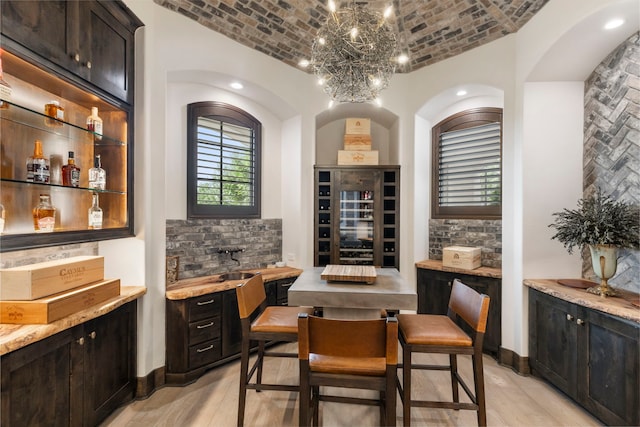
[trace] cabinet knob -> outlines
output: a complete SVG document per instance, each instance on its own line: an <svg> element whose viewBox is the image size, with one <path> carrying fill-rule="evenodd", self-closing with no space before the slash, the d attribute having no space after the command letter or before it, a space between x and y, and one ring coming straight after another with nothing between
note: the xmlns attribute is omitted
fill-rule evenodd
<svg viewBox="0 0 640 427"><path fill-rule="evenodd" d="M86 66L88 69L91 69L92 67L91 61L87 61Z"/></svg>
<svg viewBox="0 0 640 427"><path fill-rule="evenodd" d="M95 333L97 332L93 331L89 334L89 336L91 339L95 339L97 334Z"/></svg>
<svg viewBox="0 0 640 427"><path fill-rule="evenodd" d="M84 346L85 341L84 337L80 337L82 338L77 339L77 343L82 346L83 344Z"/></svg>
<svg viewBox="0 0 640 427"><path fill-rule="evenodd" d="M585 323L585 321L579 318L576 321L577 324L580 325L584 325Z"/></svg>
<svg viewBox="0 0 640 427"><path fill-rule="evenodd" d="M81 61L80 60L80 57L78 53L77 52L74 56L73 54L73 59L77 62Z"/></svg>
<svg viewBox="0 0 640 427"><path fill-rule="evenodd" d="M566 319L569 321L571 321L575 318L570 314L566 314Z"/></svg>
<svg viewBox="0 0 640 427"><path fill-rule="evenodd" d="M448 281L447 284L449 287L452 287L452 281Z"/></svg>

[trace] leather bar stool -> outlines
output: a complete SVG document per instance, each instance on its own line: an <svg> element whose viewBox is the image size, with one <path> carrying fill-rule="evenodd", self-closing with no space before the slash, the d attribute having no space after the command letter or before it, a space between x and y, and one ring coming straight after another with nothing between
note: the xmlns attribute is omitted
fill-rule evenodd
<svg viewBox="0 0 640 427"><path fill-rule="evenodd" d="M299 385L273 384L262 383L262 370L265 357L297 357L297 353L265 351L265 342L294 342L298 340L298 313L313 313L313 308L289 306L267 306L266 295L262 275L258 274L236 287L236 292L242 331L242 342L238 415L237 426L243 426L247 389L264 390L299 391ZM258 345L257 358L249 371L251 341L257 341ZM255 382L251 382L254 373L256 376Z"/></svg>
<svg viewBox="0 0 640 427"><path fill-rule="evenodd" d="M396 376L398 349L397 320L393 318L384 318L369 320L341 320L322 318L302 313L299 318L300 397L299 426L309 426L312 417L314 426L319 426L319 401L372 405L379 405L381 409L381 425L396 426ZM379 399L369 399L358 397L337 396L320 393L320 386L373 390L379 391Z"/></svg>
<svg viewBox="0 0 640 427"><path fill-rule="evenodd" d="M405 427L410 425L412 407L419 407L476 410L478 426L486 426L486 411L484 389L482 350L490 300L488 296L480 294L455 278L452 286L447 315L411 314L398 314L398 319L400 343L402 347L403 361L397 366L403 370L402 385L398 377L397 385L403 405L403 418ZM452 388L452 402L417 400L412 398L411 373L415 370L446 370L450 372ZM475 391L471 390L458 373L456 356L460 354L471 355L472 360ZM429 365L412 363L413 353L434 353L449 354L449 365ZM458 383L470 399L472 403L460 402ZM469 326L471 333L467 334L455 321L461 320Z"/></svg>

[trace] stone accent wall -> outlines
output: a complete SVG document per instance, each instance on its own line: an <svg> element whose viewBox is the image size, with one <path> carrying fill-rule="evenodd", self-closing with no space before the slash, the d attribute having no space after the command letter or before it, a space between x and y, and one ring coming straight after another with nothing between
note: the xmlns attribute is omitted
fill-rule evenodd
<svg viewBox="0 0 640 427"><path fill-rule="evenodd" d="M624 42L599 64L585 83L584 163L583 182L585 196L595 193L598 187L615 200L621 200L636 205L640 204L640 44L640 33L636 33ZM636 250L623 250L619 255L617 274L609 281L613 286L640 292L640 252ZM598 281L591 267L591 259L588 249L583 253L583 277Z"/></svg>
<svg viewBox="0 0 640 427"><path fill-rule="evenodd" d="M50 261L68 258L76 256L93 256L98 255L98 242L91 242L89 243L75 244L23 250L19 251L8 252L0 254L0 268L9 268L32 264L41 262Z"/></svg>
<svg viewBox="0 0 640 427"><path fill-rule="evenodd" d="M429 259L442 259L443 252L443 248L456 245L482 247L482 266L501 268L502 236L502 224L501 220L481 220L459 219L429 219Z"/></svg>
<svg viewBox="0 0 640 427"><path fill-rule="evenodd" d="M282 219L201 219L199 220L167 220L166 227L166 256L179 256L179 266L178 279L182 279L210 275L238 269L261 268L281 260L282 252ZM239 264L231 259L229 254L218 254L218 248L244 248L245 251L234 255L239 260Z"/></svg>

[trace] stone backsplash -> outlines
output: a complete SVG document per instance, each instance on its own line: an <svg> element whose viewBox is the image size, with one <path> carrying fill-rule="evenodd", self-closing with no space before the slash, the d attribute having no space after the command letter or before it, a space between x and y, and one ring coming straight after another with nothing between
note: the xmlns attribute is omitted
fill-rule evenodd
<svg viewBox="0 0 640 427"><path fill-rule="evenodd" d="M196 220L166 220L166 257L179 257L178 279L183 279L216 274L232 270L252 268L261 268L281 260L282 252L282 219L200 219ZM232 260L230 254L218 253L219 248L239 248L245 250L234 255L240 263Z"/></svg>
<svg viewBox="0 0 640 427"><path fill-rule="evenodd" d="M466 246L481 247L482 266L501 268L502 236L502 220L447 219L429 219L429 259L442 259L443 251L443 247L454 246Z"/></svg>

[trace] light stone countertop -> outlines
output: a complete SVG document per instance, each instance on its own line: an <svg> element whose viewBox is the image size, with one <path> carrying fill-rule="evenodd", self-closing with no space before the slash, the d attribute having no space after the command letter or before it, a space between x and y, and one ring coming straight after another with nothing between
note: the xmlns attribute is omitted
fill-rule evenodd
<svg viewBox="0 0 640 427"><path fill-rule="evenodd" d="M227 290L235 288L238 284L244 282L241 280L229 280L221 282L217 281L220 275L214 275L180 280L168 286L164 297L170 300L181 300L189 298ZM244 272L261 273L265 282L288 278L297 277L302 273L301 269L290 267L251 269L238 270Z"/></svg>
<svg viewBox="0 0 640 427"><path fill-rule="evenodd" d="M121 286L119 295L101 303L45 325L36 325L0 324L0 356L28 345L41 340L108 313L129 302L138 299L146 293L146 287L142 286Z"/></svg>
<svg viewBox="0 0 640 427"><path fill-rule="evenodd" d="M574 288L558 284L556 280L552 279L524 279L524 285L544 293L575 304L610 314L639 323L640 323L640 307L634 305L631 301L640 302L640 295L625 290L615 289L621 294L620 297L608 297L604 298L598 295L589 293L584 289L578 288Z"/></svg>
<svg viewBox="0 0 640 427"><path fill-rule="evenodd" d="M476 276L480 276L494 278L502 278L501 268L497 268L482 266L472 270L449 267L444 267L441 260L437 260L430 259L416 262L415 266L418 268L431 270L451 272Z"/></svg>

